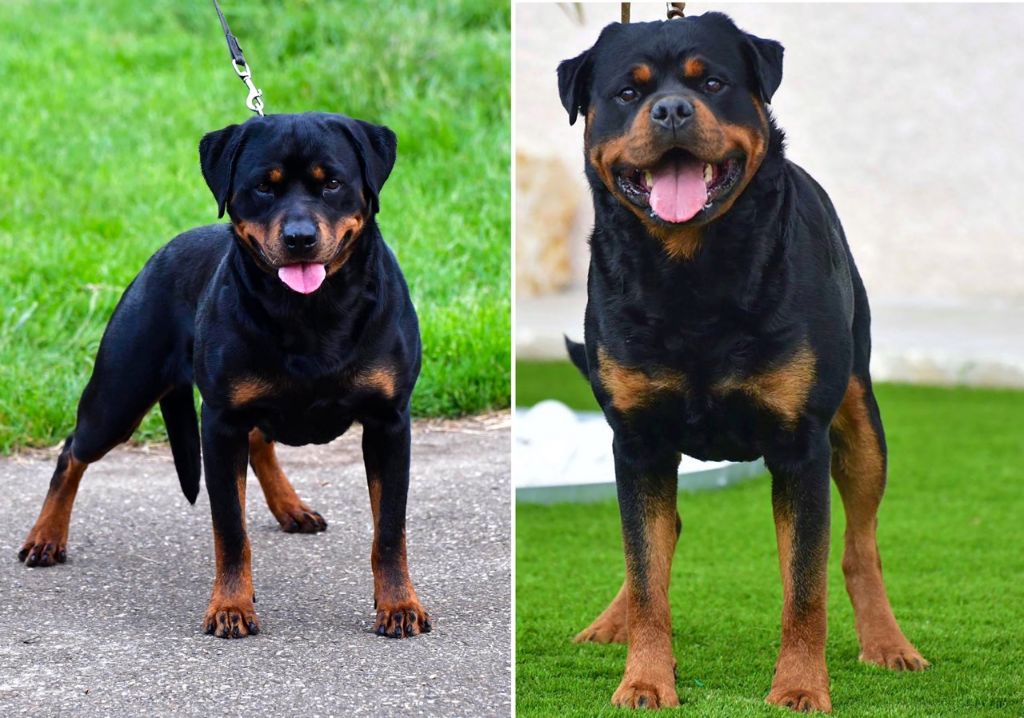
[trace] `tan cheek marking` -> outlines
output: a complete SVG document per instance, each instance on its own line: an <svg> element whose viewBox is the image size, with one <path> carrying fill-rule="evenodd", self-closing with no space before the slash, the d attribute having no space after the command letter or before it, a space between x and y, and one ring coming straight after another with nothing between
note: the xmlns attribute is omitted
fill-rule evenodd
<svg viewBox="0 0 1024 718"><path fill-rule="evenodd" d="M356 242L364 227L365 221L361 215L354 215L337 220L332 226L322 217L317 218L318 229L323 237L330 237L332 241L331 252L336 252L338 247L345 245L341 252L327 264L327 274L331 275L340 269L347 262L355 248Z"/></svg>
<svg viewBox="0 0 1024 718"><path fill-rule="evenodd" d="M721 394L740 392L746 394L758 404L781 418L787 428L793 429L805 405L816 376L816 356L805 341L791 357L779 365L762 373L743 378L731 377L724 380L715 385L714 392Z"/></svg>
<svg viewBox="0 0 1024 718"><path fill-rule="evenodd" d="M283 174L282 170L278 168L275 168L270 171L269 176L269 181L273 183L277 183L281 182L283 178Z"/></svg>
<svg viewBox="0 0 1024 718"><path fill-rule="evenodd" d="M694 107L694 121L696 126L695 139L693 145L694 152L711 160L721 160L728 154L730 148L727 142L727 138L715 113L700 99L692 98L692 103Z"/></svg>
<svg viewBox="0 0 1024 718"><path fill-rule="evenodd" d="M604 347L598 347L599 381L611 397L613 407L624 414L646 405L660 394L667 393L685 393L687 389L686 377L680 373L659 368L649 372L626 367L617 362Z"/></svg>
<svg viewBox="0 0 1024 718"><path fill-rule="evenodd" d="M323 181L325 178L325 172L321 166L318 165L313 168L311 173L313 178L318 181Z"/></svg>
<svg viewBox="0 0 1024 718"><path fill-rule="evenodd" d="M239 380L232 385L230 391L230 401L232 406L237 408L274 393L274 385L270 382L262 378L250 376Z"/></svg>
<svg viewBox="0 0 1024 718"><path fill-rule="evenodd" d="M396 391L396 378L394 370L385 366L376 366L361 371L353 378L353 384L356 388L369 389L378 392L388 399L394 398Z"/></svg>
<svg viewBox="0 0 1024 718"><path fill-rule="evenodd" d="M728 200L719 204L716 210L716 216L721 216L727 212L752 179L764 158L767 150L768 122L763 108L758 100L751 97L762 123L760 128L721 122L711 109L702 101L694 99L695 119L699 128L695 149L700 155L717 160L723 159L736 150L741 150L747 158L744 174Z"/></svg>
<svg viewBox="0 0 1024 718"><path fill-rule="evenodd" d="M649 119L652 104L649 100L638 110L631 126L623 135L611 138L593 146L589 151L588 158L607 188L643 219L645 215L625 200L619 193L614 179L613 166L619 164L642 167L652 165L659 159L658 150L655 144Z"/></svg>
<svg viewBox="0 0 1024 718"><path fill-rule="evenodd" d="M249 245L257 245L267 257L273 259L277 254L271 246L272 239L278 237L280 233L280 218L275 218L269 225L241 220L234 221L234 227L237 234Z"/></svg>
<svg viewBox="0 0 1024 718"><path fill-rule="evenodd" d="M633 69L631 74L634 82L641 85L650 82L652 75L652 70L648 65L642 64Z"/></svg>
<svg viewBox="0 0 1024 718"><path fill-rule="evenodd" d="M689 58L684 62L683 69L684 76L691 79L700 77L705 71L705 64L701 61L695 58Z"/></svg>

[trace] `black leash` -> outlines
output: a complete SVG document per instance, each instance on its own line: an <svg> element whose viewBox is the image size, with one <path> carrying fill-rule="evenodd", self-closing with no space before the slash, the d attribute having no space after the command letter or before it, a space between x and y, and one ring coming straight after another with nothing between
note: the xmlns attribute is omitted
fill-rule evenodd
<svg viewBox="0 0 1024 718"><path fill-rule="evenodd" d="M260 116L264 116L264 103L262 97L262 91L256 88L252 80L251 73L237 38L231 33L226 19L217 0L213 0L227 43L233 69L249 90L246 102L247 108Z"/></svg>

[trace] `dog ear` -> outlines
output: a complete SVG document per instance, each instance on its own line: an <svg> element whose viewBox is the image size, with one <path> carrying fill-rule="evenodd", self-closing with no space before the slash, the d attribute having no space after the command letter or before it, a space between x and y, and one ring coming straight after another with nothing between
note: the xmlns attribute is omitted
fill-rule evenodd
<svg viewBox="0 0 1024 718"><path fill-rule="evenodd" d="M200 163L204 178L218 203L218 218L223 217L228 201L231 196L234 172L244 133L241 125L235 124L207 134L201 140L199 146Z"/></svg>
<svg viewBox="0 0 1024 718"><path fill-rule="evenodd" d="M368 200L372 214L379 211L379 193L395 165L397 148L397 135L387 127L338 115L339 126L356 149L364 184L369 194Z"/></svg>
<svg viewBox="0 0 1024 718"><path fill-rule="evenodd" d="M747 43L745 49L750 67L757 82L761 100L766 104L770 103L773 95L780 85L782 77L782 64L784 48L778 41L760 38L747 33Z"/></svg>
<svg viewBox="0 0 1024 718"><path fill-rule="evenodd" d="M562 61L557 68L557 72L559 91L562 103L569 116L570 125L574 124L579 114L586 114L589 103L589 91L592 61L592 48L574 58Z"/></svg>

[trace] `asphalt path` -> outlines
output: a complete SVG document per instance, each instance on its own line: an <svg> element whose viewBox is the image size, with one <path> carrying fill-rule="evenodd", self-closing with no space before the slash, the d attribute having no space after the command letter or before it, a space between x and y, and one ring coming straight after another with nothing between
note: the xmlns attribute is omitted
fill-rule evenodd
<svg viewBox="0 0 1024 718"><path fill-rule="evenodd" d="M284 534L267 508L251 474L247 512L262 633L239 641L206 636L200 629L214 570L210 512L204 490L195 506L189 506L180 491L168 450L161 446L120 448L86 471L72 517L66 565L27 569L15 556L40 507L55 461L56 449L0 459L0 716L412 716L507 716L511 715L510 512L510 439L508 414L450 422L418 422L414 427L413 466L407 527L410 571L420 597L433 619L432 633L398 641L373 635L372 578L369 563L371 521L357 428L329 446L279 449L280 462L303 498L329 521L327 532L313 535Z"/></svg>

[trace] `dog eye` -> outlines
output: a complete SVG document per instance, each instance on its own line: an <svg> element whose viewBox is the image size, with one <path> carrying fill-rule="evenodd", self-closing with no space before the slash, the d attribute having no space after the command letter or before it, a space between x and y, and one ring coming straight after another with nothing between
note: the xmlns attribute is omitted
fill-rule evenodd
<svg viewBox="0 0 1024 718"><path fill-rule="evenodd" d="M725 83L717 78L709 77L703 82L703 89L710 94L714 94L719 92L725 87Z"/></svg>
<svg viewBox="0 0 1024 718"><path fill-rule="evenodd" d="M627 87L618 92L617 98L624 103L630 103L639 98L639 93L633 88Z"/></svg>
<svg viewBox="0 0 1024 718"><path fill-rule="evenodd" d="M327 181L324 185L325 190L330 191L334 191L340 188L341 184L339 180L335 179L332 179Z"/></svg>
<svg viewBox="0 0 1024 718"><path fill-rule="evenodd" d="M273 193L271 185L267 182L262 182L255 187L256 192L263 195L268 195Z"/></svg>

